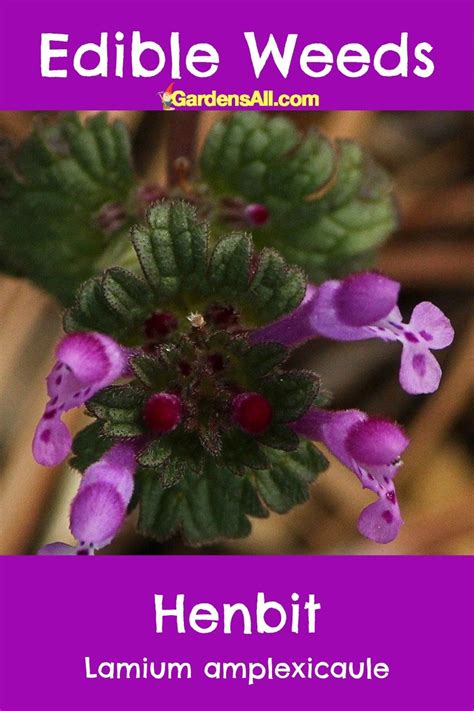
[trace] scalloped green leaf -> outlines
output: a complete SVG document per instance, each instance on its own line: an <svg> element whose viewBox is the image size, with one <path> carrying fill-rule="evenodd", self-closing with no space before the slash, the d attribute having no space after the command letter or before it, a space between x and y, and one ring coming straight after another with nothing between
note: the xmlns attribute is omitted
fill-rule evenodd
<svg viewBox="0 0 474 711"><path fill-rule="evenodd" d="M247 536L250 531L250 525L245 508L241 503L245 501L248 508L249 492L243 497L242 481L226 469L217 469L209 465L206 471L202 476L187 474L180 483L170 488L164 488L156 476L150 474L144 477L140 495L140 509L138 527L140 532L159 540L167 539L179 530L187 542L194 546L222 538L235 538Z"/></svg>
<svg viewBox="0 0 474 711"><path fill-rule="evenodd" d="M310 443L303 443L296 452L274 455L270 453L271 469L242 476L235 476L229 469L215 466L209 461L201 477L187 473L179 483L169 488L163 487L155 473L143 474L140 478L140 489L138 493L140 508L138 528L144 534L160 540L165 540L180 531L186 541L192 545L199 545L220 539L245 537L250 531L251 525L248 516L263 518L268 516L268 509L283 512L308 499L309 485L327 466L327 462L321 453Z"/></svg>
<svg viewBox="0 0 474 711"><path fill-rule="evenodd" d="M289 267L283 258L275 250L265 249L261 252L258 262L257 268L250 286L249 296L251 300L255 320L260 323L272 321L290 312L300 304L304 297L306 286L306 280L302 271L295 267Z"/></svg>
<svg viewBox="0 0 474 711"><path fill-rule="evenodd" d="M131 385L124 385L122 386L111 386L103 389L86 402L87 411L100 419L106 421L110 424L128 424L132 425L141 421L143 405L147 394L143 390ZM110 430L109 434L113 434Z"/></svg>
<svg viewBox="0 0 474 711"><path fill-rule="evenodd" d="M78 470L83 473L88 467L97 461L114 445L114 441L103 434L101 422L95 421L77 433L73 440L72 451L74 456L70 461L70 466Z"/></svg>
<svg viewBox="0 0 474 711"><path fill-rule="evenodd" d="M216 124L208 134L201 157L201 169L204 177L216 192L225 195L239 195L251 202L265 202L269 195L279 196L288 201L301 198L321 188L330 178L334 169L334 152L328 140L321 134L312 132L302 139L291 122L282 117L267 118L262 114L237 112L229 119Z"/></svg>
<svg viewBox="0 0 474 711"><path fill-rule="evenodd" d="M121 123L108 123L106 114L98 114L82 124L77 114L64 114L55 124L37 123L32 134L24 141L16 155L12 152L0 161L0 249L4 270L28 278L69 306L79 284L97 272L96 263L110 246L111 236L104 233L96 219L98 212L106 205L119 204L124 206L125 214L123 224L118 234L123 236L135 220L135 210L130 199L137 186L132 167L128 132Z"/></svg>
<svg viewBox="0 0 474 711"><path fill-rule="evenodd" d="M164 462L170 458L172 451L172 445L168 438L163 437L154 440L143 450L140 453L138 457L139 464L144 467L160 467Z"/></svg>
<svg viewBox="0 0 474 711"><path fill-rule="evenodd" d="M284 456L280 453L270 454L271 468L265 472L257 473L254 478L257 491L266 505L273 511L284 514L296 505L305 502L309 497L309 485L316 477L328 467L328 461L313 443L305 442L296 451Z"/></svg>
<svg viewBox="0 0 474 711"><path fill-rule="evenodd" d="M169 387L172 376L172 372L163 361L155 356L147 354L140 354L131 358L129 362L132 369L138 379L145 385L157 391Z"/></svg>
<svg viewBox="0 0 474 711"><path fill-rule="evenodd" d="M252 240L246 235L230 235L220 240L213 251L209 267L209 280L211 287L215 289L221 294L228 294L230 299L237 297L249 290L250 268L253 250Z"/></svg>
<svg viewBox="0 0 474 711"><path fill-rule="evenodd" d="M314 402L319 390L319 384L314 373L302 371L289 371L272 375L263 380L260 389L261 393L267 397L273 407L275 422L279 423L295 421L305 413Z"/></svg>
<svg viewBox="0 0 474 711"><path fill-rule="evenodd" d="M257 247L276 247L288 261L303 268L313 281L319 281L370 266L374 249L397 227L397 213L391 185L384 170L374 162L360 146L350 141L337 141L333 148L326 138L314 131L302 136L288 119L252 113L235 114L216 124L208 134L201 157L201 171L211 190L220 196L241 198L248 203L262 203L267 207L270 217L268 223L253 230Z"/></svg>
<svg viewBox="0 0 474 711"><path fill-rule="evenodd" d="M150 311L152 302L151 296L148 288L144 281L140 279L131 272L125 269L118 267L114 267L105 272L102 283L102 288L105 299L111 311L120 319L127 323L135 321L139 322L144 320Z"/></svg>
<svg viewBox="0 0 474 711"><path fill-rule="evenodd" d="M124 327L124 321L110 309L102 287L102 277L93 277L83 283L77 292L72 307L65 312L63 319L63 326L66 333L71 333L77 331L93 330L119 337Z"/></svg>
<svg viewBox="0 0 474 711"><path fill-rule="evenodd" d="M147 215L147 224L134 228L131 236L143 272L150 286L164 301L173 297L182 289L189 291L202 289L203 282L207 269L207 226L198 220L196 210L189 204L182 201L176 202L163 202L152 206Z"/></svg>

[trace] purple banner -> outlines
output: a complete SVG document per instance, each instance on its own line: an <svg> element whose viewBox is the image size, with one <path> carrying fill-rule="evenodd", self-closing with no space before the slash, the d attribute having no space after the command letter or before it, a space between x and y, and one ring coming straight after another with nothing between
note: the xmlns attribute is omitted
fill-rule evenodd
<svg viewBox="0 0 474 711"><path fill-rule="evenodd" d="M343 710L464 711L472 710L472 560L467 558L327 557L192 557L1 558L1 674L0 708L5 711L189 710L339 709Z"/></svg>
<svg viewBox="0 0 474 711"><path fill-rule="evenodd" d="M284 2L211 1L188 2L139 0L134 2L75 0L2 0L0 4L0 109L160 109L169 95L177 92L174 108L182 109L411 109L470 109L474 106L473 47L474 6L471 0L351 1L320 0ZM228 96L245 95L236 101Z"/></svg>

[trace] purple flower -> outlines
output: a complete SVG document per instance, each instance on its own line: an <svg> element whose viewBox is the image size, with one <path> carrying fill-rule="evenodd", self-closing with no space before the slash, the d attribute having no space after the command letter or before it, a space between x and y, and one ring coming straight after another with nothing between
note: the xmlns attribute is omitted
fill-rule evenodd
<svg viewBox="0 0 474 711"><path fill-rule="evenodd" d="M113 447L99 460L86 469L77 493L71 504L70 529L78 543L75 547L59 542L46 545L39 551L39 555L92 555L94 551L110 543L125 519L128 504L132 496L134 484L134 474L136 469L135 448L132 444L119 443Z"/></svg>
<svg viewBox="0 0 474 711"><path fill-rule="evenodd" d="M393 482L397 469L401 465L400 456L408 444L408 439L398 426L388 421L370 417L361 411L353 410L334 412L313 408L292 425L295 432L310 439L322 441L339 460L356 474L364 488L368 488L378 496L378 500L363 510L359 518L358 527L361 534L379 543L387 543L395 539L402 522Z"/></svg>
<svg viewBox="0 0 474 711"><path fill-rule="evenodd" d="M290 314L275 322L254 331L249 334L249 338L252 344L267 342L276 342L289 347L297 345L313 338L317 335L314 330L313 317L314 299L317 292L317 287L309 282L306 288L305 297L299 306Z"/></svg>
<svg viewBox="0 0 474 711"><path fill-rule="evenodd" d="M127 367L127 359L125 351L110 337L94 332L71 334L62 339L56 350L57 361L47 379L47 388L50 399L35 432L33 443L33 454L37 462L46 466L54 466L63 461L70 451L72 441L71 434L60 418L63 413L82 404L100 390L112 383L123 374Z"/></svg>
<svg viewBox="0 0 474 711"><path fill-rule="evenodd" d="M343 280L333 280L325 282L319 287L308 288L305 300L293 313L277 322L261 329L251 336L251 342L274 341L289 345L295 345L318 335L343 341L348 341L378 338L387 341L398 341L402 343L402 354L400 372L400 383L408 393L415 394L434 392L438 388L441 377L441 369L431 350L446 348L451 344L454 334L450 321L438 308L429 302L423 302L417 305L408 324L404 323L397 305L400 284L386 277L373 272L352 275Z"/></svg>

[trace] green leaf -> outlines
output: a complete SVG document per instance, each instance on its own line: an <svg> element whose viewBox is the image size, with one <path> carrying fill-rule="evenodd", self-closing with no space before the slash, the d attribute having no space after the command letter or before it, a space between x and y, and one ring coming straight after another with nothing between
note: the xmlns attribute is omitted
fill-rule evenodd
<svg viewBox="0 0 474 711"><path fill-rule="evenodd" d="M250 274L250 267L253 248L251 240L247 235L231 235L220 240L214 250L211 258L209 270L209 279L211 286L221 294L227 294L230 300L248 291Z"/></svg>
<svg viewBox="0 0 474 711"><path fill-rule="evenodd" d="M105 272L102 283L102 287L105 298L110 309L118 318L128 323L135 321L140 322L144 320L150 311L151 305L151 298L146 284L131 272L125 269L116 267L110 269Z"/></svg>
<svg viewBox="0 0 474 711"><path fill-rule="evenodd" d="M265 433L259 436L259 442L264 446L286 451L292 451L298 448L299 443L299 439L295 432L285 425L277 422L273 422Z"/></svg>
<svg viewBox="0 0 474 711"><path fill-rule="evenodd" d="M172 451L172 447L169 439L162 437L151 442L145 449L140 452L138 459L141 466L148 467L158 467L164 463L170 456Z"/></svg>
<svg viewBox="0 0 474 711"><path fill-rule="evenodd" d="M102 424L97 420L80 431L73 440L72 451L75 456L70 460L70 466L82 472L102 457L114 444L113 440L103 435L102 430Z"/></svg>
<svg viewBox="0 0 474 711"><path fill-rule="evenodd" d="M268 516L268 508L278 512L283 512L308 498L308 486L327 465L327 461L311 443L304 443L292 454L269 453L272 469L237 477L226 467L218 467L208 460L202 476L186 473L181 481L170 488L163 487L155 473L147 473L141 469L138 497L140 502L139 531L162 541L180 531L187 542L195 546L224 538L237 538L246 536L250 531L249 516L262 518Z"/></svg>
<svg viewBox="0 0 474 711"><path fill-rule="evenodd" d="M318 392L318 383L313 373L302 371L288 371L280 374L273 375L265 379L260 387L261 393L266 396L273 408L275 422L293 422L303 415L314 402Z"/></svg>
<svg viewBox="0 0 474 711"><path fill-rule="evenodd" d="M133 242L146 282L128 270L116 267L107 270L102 280L94 278L86 282L81 288L73 306L67 313L64 321L66 330L99 330L131 346L143 344L143 325L149 315L162 308L169 309L182 319L181 330L190 329L185 317L195 309L199 312L217 304L230 304L238 312L243 328L272 321L296 308L304 297L306 282L300 268L288 266L283 258L273 250L265 249L258 257L254 256L252 238L246 235L234 234L220 240L210 255L208 248L207 226L200 222L194 208L183 202L163 202L153 205L148 215L148 225L134 229Z"/></svg>
<svg viewBox="0 0 474 711"><path fill-rule="evenodd" d="M284 363L288 356L288 352L285 347L278 343L264 343L253 346L245 351L245 360L246 368L251 372L253 377L257 380L267 375L276 368Z"/></svg>
<svg viewBox="0 0 474 711"><path fill-rule="evenodd" d="M129 362L137 378L145 385L157 391L167 388L170 384L173 375L173 371L169 369L162 359L158 359L156 356L145 354L132 357Z"/></svg>
<svg viewBox="0 0 474 711"><path fill-rule="evenodd" d="M246 468L258 470L268 468L268 460L263 449L256 439L235 429L225 435L223 439L223 445L222 458L228 468L238 472L242 472Z"/></svg>
<svg viewBox="0 0 474 711"><path fill-rule="evenodd" d="M397 215L391 185L385 172L371 160L361 147L349 141L337 141L334 149L326 138L314 131L303 137L288 119L241 112L216 124L209 133L201 156L201 170L212 191L221 196L242 198L246 203L262 203L267 207L270 217L268 223L253 230L257 247L275 247L291 263L301 266L313 281L320 281L370 266L374 249L397 227Z"/></svg>
<svg viewBox="0 0 474 711"><path fill-rule="evenodd" d="M142 390L131 385L111 386L100 391L87 402L86 406L89 413L104 421L104 432L109 435L122 436L136 436L132 433L140 434L143 430L141 425L143 407L147 394ZM121 435L118 431L126 433Z"/></svg>
<svg viewBox="0 0 474 711"><path fill-rule="evenodd" d="M105 114L98 114L82 125L77 114L66 114L54 125L38 124L16 154L12 153L0 161L0 248L5 270L32 280L67 305L71 303L73 295L80 283L96 273L98 260L110 246L111 240L120 239L136 219L136 208L132 198L136 185L131 163L129 139L125 127L118 123L109 124ZM116 235L106 234L97 220L97 215L105 205L123 205L124 213L123 225Z"/></svg>
<svg viewBox="0 0 474 711"><path fill-rule="evenodd" d="M302 140L291 122L281 117L267 119L263 114L253 113L235 113L229 120L216 124L209 133L201 157L201 169L204 177L218 194L246 197L249 202L265 202L269 195L279 196L287 200L294 200L314 192L327 182L334 169L334 158L332 146L321 134L312 133Z"/></svg>
<svg viewBox="0 0 474 711"><path fill-rule="evenodd" d="M149 284L162 300L171 299L181 289L189 290L201 289L207 268L207 226L198 221L195 209L187 203L180 201L176 202L163 202L152 206L147 215L147 225L138 227L133 230L133 243L144 274Z"/></svg>
<svg viewBox="0 0 474 711"><path fill-rule="evenodd" d="M213 541L220 538L235 538L247 536L250 531L250 526L243 503L249 504L249 491L243 492L242 481L226 469L216 469L210 464L203 475L199 477L189 474L178 484L170 488L163 488L155 475L148 475L144 479L140 496L140 511L138 527L141 532L159 540L167 539L179 530L190 544L195 545Z"/></svg>
<svg viewBox="0 0 474 711"><path fill-rule="evenodd" d="M283 455L279 452L270 455L272 466L268 471L256 474L254 479L258 493L269 508L279 513L285 513L296 505L305 502L309 497L308 484L314 480L316 476L327 468L328 462L322 453L311 443L305 442L294 452L288 455Z"/></svg>
<svg viewBox="0 0 474 711"><path fill-rule="evenodd" d="M109 437L129 439L131 438L135 438L143 434L143 428L140 424L133 422L130 423L125 421L111 421L113 420L103 422L103 431L105 435Z"/></svg>
<svg viewBox="0 0 474 711"><path fill-rule="evenodd" d="M303 300L306 288L306 280L302 271L294 267L288 267L283 258L274 250L264 249L260 256L255 274L250 287L250 298L253 306L256 322L263 323L274 320L294 310Z"/></svg>
<svg viewBox="0 0 474 711"><path fill-rule="evenodd" d="M93 277L82 284L77 293L72 307L64 313L63 326L66 333L78 331L96 330L108 334L118 336L123 328L123 321L110 309L102 287L102 281L100 277Z"/></svg>

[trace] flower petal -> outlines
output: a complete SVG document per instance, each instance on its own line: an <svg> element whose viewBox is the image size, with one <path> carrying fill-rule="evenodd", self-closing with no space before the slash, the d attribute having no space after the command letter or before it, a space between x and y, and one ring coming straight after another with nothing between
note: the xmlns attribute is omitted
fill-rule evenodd
<svg viewBox="0 0 474 711"><path fill-rule="evenodd" d="M305 415L291 425L295 432L311 440L322 441L341 462L354 471L354 463L346 445L346 440L351 429L356 425L366 420L368 416L361 411L355 409L333 412L312 407Z"/></svg>
<svg viewBox="0 0 474 711"><path fill-rule="evenodd" d="M429 349L441 349L447 347L452 343L454 336L454 330L450 321L439 308L429 302L422 302L414 308L409 325L410 329L420 334Z"/></svg>
<svg viewBox="0 0 474 711"><path fill-rule="evenodd" d="M310 319L312 329L315 335L321 335L332 339L344 341L353 341L379 337L379 335L366 326L361 327L348 325L342 321L339 312L337 300L341 284L339 280L331 280L323 283L318 289L312 301L312 311Z"/></svg>
<svg viewBox="0 0 474 711"><path fill-rule="evenodd" d="M396 306L400 289L400 284L378 273L372 272L353 274L341 281L336 293L335 302L339 319L346 325L359 327L373 324L387 316L392 310Z"/></svg>
<svg viewBox="0 0 474 711"><path fill-rule="evenodd" d="M359 518L358 525L359 532L366 537L378 543L387 544L395 539L403 522L397 502L392 503L383 496L363 510Z"/></svg>
<svg viewBox="0 0 474 711"><path fill-rule="evenodd" d="M286 346L294 346L316 337L318 335L314 330L312 317L313 305L312 303L317 290L316 286L312 284L308 284L306 290L304 299L298 307L290 314L282 318L275 322L251 332L249 336L250 342L254 344L265 342L272 342L279 343Z"/></svg>
<svg viewBox="0 0 474 711"><path fill-rule="evenodd" d="M71 448L72 442L72 437L67 427L60 419L59 414L48 420L45 416L39 422L34 435L32 449L35 460L40 464L44 466L54 466L58 464L66 458Z"/></svg>
<svg viewBox="0 0 474 711"><path fill-rule="evenodd" d="M410 394L423 394L435 392L439 385L442 374L441 367L433 355L428 348L406 344L403 347L399 377L400 383L403 389Z"/></svg>
<svg viewBox="0 0 474 711"><path fill-rule="evenodd" d="M120 345L107 336L93 332L89 333L76 333L65 337L58 346L57 351L58 360L47 379L47 387L50 400L36 431L33 444L33 454L39 463L49 467L58 464L70 453L71 437L67 429L60 419L62 413L79 406L100 390L113 382L127 369L127 355Z"/></svg>
<svg viewBox="0 0 474 711"><path fill-rule="evenodd" d="M291 426L297 433L312 439L321 440L334 455L358 477L362 485L377 494L379 500L365 508L359 519L359 531L364 535L380 543L387 543L396 536L401 524L400 513L392 480L398 468L398 464L392 463L391 457L397 457L409 442L402 431L394 424L368 417L365 413L355 410L332 412L313 408ZM375 461L383 461L383 464L364 465L354 454ZM373 443L368 441L370 436L374 439ZM376 451L379 445L380 452Z"/></svg>
<svg viewBox="0 0 474 711"><path fill-rule="evenodd" d="M131 444L119 443L113 447L101 457L101 459L87 468L84 473L80 486L79 491L93 484L103 482L108 483L114 486L122 498L124 505L127 507L132 495L134 486L134 475L137 467L135 447Z"/></svg>
<svg viewBox="0 0 474 711"><path fill-rule="evenodd" d="M346 440L346 446L348 451L356 461L364 465L389 465L397 459L408 445L409 440L399 426L389 421L376 418L369 418L352 426Z"/></svg>
<svg viewBox="0 0 474 711"><path fill-rule="evenodd" d="M82 544L92 545L96 548L102 547L110 542L124 521L126 510L126 505L117 488L108 482L100 481L80 488L72 502L71 506L70 529L75 538Z"/></svg>
<svg viewBox="0 0 474 711"><path fill-rule="evenodd" d="M37 555L52 555L71 556L77 554L77 547L60 542L54 542L44 546L38 551Z"/></svg>
<svg viewBox="0 0 474 711"><path fill-rule="evenodd" d="M104 380L116 379L121 373L125 365L125 358L121 346L108 336L95 332L82 332L69 335L62 339L56 350L57 359L71 370L79 380L86 384L99 383Z"/></svg>

